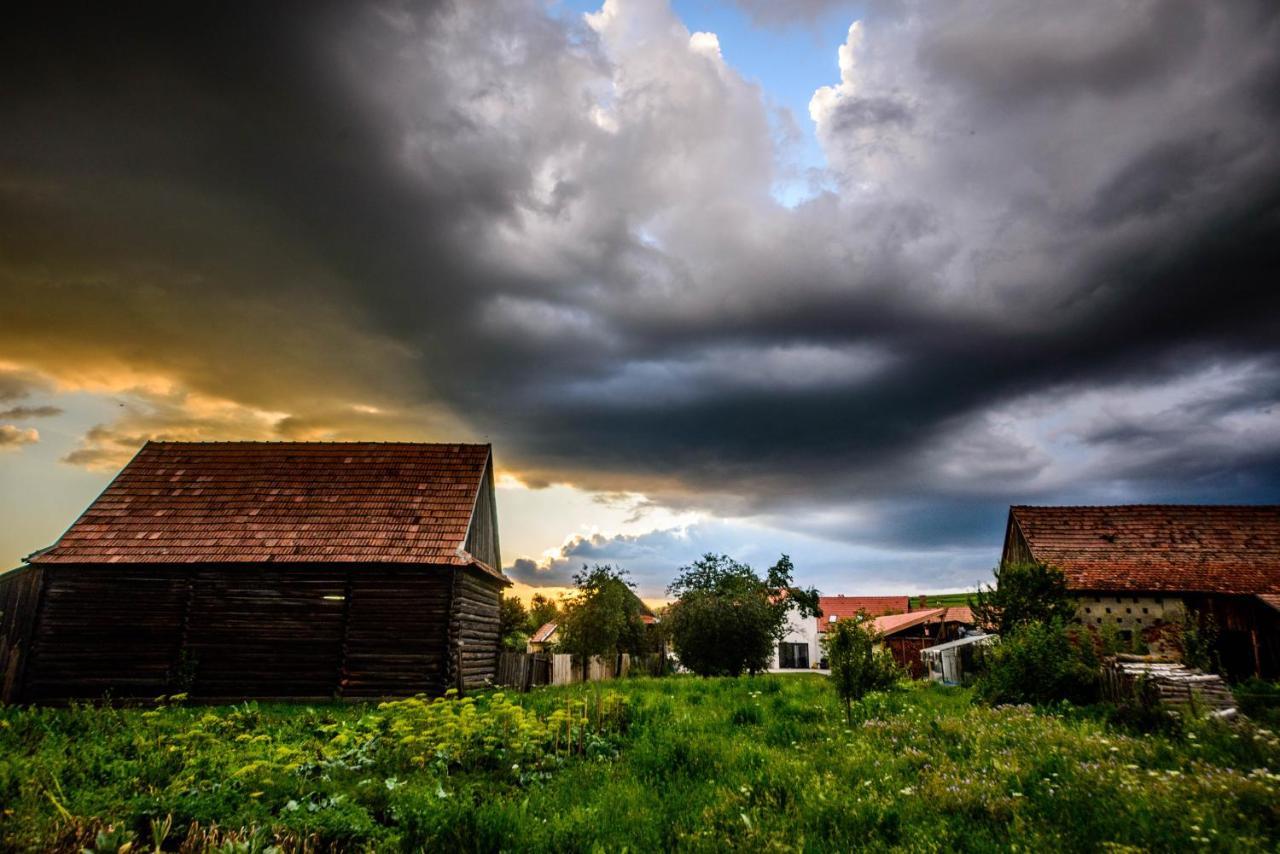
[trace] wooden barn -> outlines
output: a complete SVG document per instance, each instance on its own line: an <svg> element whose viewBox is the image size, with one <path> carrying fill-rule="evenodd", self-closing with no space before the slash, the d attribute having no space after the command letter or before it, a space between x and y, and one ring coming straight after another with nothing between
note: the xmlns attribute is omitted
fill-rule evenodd
<svg viewBox="0 0 1280 854"><path fill-rule="evenodd" d="M28 557L26 566L0 576L0 701L47 702L72 698L145 697L182 692L201 699L378 697L479 687L496 675L500 591L510 583L501 572L491 447L487 445L388 443L199 443L149 442L55 544Z"/></svg>
<svg viewBox="0 0 1280 854"><path fill-rule="evenodd" d="M1212 616L1220 630L1219 653L1223 666L1232 677L1280 675L1280 505L1128 505L1089 507L1011 506L1001 561L1005 564L1038 561L1060 568L1075 599L1080 622L1096 628L1112 627L1125 637L1140 634L1155 652L1176 653L1175 634L1189 611L1201 619Z"/></svg>

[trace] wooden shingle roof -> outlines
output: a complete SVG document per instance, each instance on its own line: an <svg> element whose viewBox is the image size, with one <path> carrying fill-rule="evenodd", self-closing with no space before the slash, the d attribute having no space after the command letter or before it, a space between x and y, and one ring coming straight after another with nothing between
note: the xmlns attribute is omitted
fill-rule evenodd
<svg viewBox="0 0 1280 854"><path fill-rule="evenodd" d="M1280 593L1280 506L1130 505L1102 507L1050 507L1016 506L1010 508L1010 533L1019 532L1034 559L1063 569L1070 589L1105 591L1178 591L1233 594Z"/></svg>
<svg viewBox="0 0 1280 854"><path fill-rule="evenodd" d="M37 564L300 562L364 562L467 565L480 564L463 550L478 492L487 474L491 453L489 445L397 443L228 442L224 443L148 442L55 545L28 558Z"/></svg>

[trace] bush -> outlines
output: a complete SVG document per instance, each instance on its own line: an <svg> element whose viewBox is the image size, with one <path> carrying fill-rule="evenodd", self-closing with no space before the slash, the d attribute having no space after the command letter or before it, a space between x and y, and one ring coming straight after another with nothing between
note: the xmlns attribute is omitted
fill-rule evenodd
<svg viewBox="0 0 1280 854"><path fill-rule="evenodd" d="M1091 638L1078 630L1070 632L1059 618L1049 622L1027 622L1015 628L985 654L986 667L976 683L979 697L992 704L1047 704L1065 700L1078 704L1096 701L1099 691L1099 669Z"/></svg>
<svg viewBox="0 0 1280 854"><path fill-rule="evenodd" d="M844 708L847 723L852 724L852 703L860 701L868 692L891 687L902 675L890 652L884 648L876 649L877 637L868 620L840 620L831 626L824 639L825 652L830 664L831 681Z"/></svg>
<svg viewBox="0 0 1280 854"><path fill-rule="evenodd" d="M1065 577L1060 570L1042 563L1012 563L997 567L994 571L995 585L991 587L980 587L971 603L974 615L981 626L995 629L1002 636L1027 623L1047 623L1059 620L1065 623L1074 618L1075 606L1067 592Z"/></svg>

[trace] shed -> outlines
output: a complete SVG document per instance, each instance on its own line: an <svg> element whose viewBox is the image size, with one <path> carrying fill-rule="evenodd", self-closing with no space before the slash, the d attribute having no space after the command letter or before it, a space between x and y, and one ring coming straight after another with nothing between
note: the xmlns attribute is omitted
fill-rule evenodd
<svg viewBox="0 0 1280 854"><path fill-rule="evenodd" d="M18 605L0 616L0 651L7 669L0 700L37 702L100 697L150 697L182 691L204 699L378 697L478 687L496 674L500 591L510 583L501 572L492 454L489 445L398 443L148 442L55 544L28 557L28 566L0 576L0 601Z"/></svg>
<svg viewBox="0 0 1280 854"><path fill-rule="evenodd" d="M1221 630L1219 653L1225 669L1234 677L1280 675L1280 574L1280 505L1124 505L1071 507L1019 506L1010 507L1001 564L1037 561L1062 569L1069 590L1076 598L1080 621L1095 628L1113 627L1123 636L1141 635L1155 652L1175 652L1167 641L1189 609L1203 616L1212 615Z"/></svg>
<svg viewBox="0 0 1280 854"><path fill-rule="evenodd" d="M922 649L920 655L929 679L951 685L964 684L974 671L975 653L980 649L993 643L996 639L996 635L980 634L970 634L945 643Z"/></svg>

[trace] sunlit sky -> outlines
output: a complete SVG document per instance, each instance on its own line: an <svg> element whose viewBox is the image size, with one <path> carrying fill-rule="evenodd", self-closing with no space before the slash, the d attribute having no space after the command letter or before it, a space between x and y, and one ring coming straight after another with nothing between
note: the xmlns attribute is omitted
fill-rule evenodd
<svg viewBox="0 0 1280 854"><path fill-rule="evenodd" d="M645 598L659 600L677 567L711 550L764 567L788 552L801 582L835 594L923 593L972 588L995 564L1010 503L1280 502L1280 239L1280 12L1272 2L1185 5L1165 0L1096 0L1055 6L1010 0L840 2L836 0L495 0L491 3L254 3L64 15L33 8L0 32L0 428L0 559L12 564L58 537L146 439L487 441L495 447L503 560L520 593L559 591L585 562L624 566Z"/></svg>

